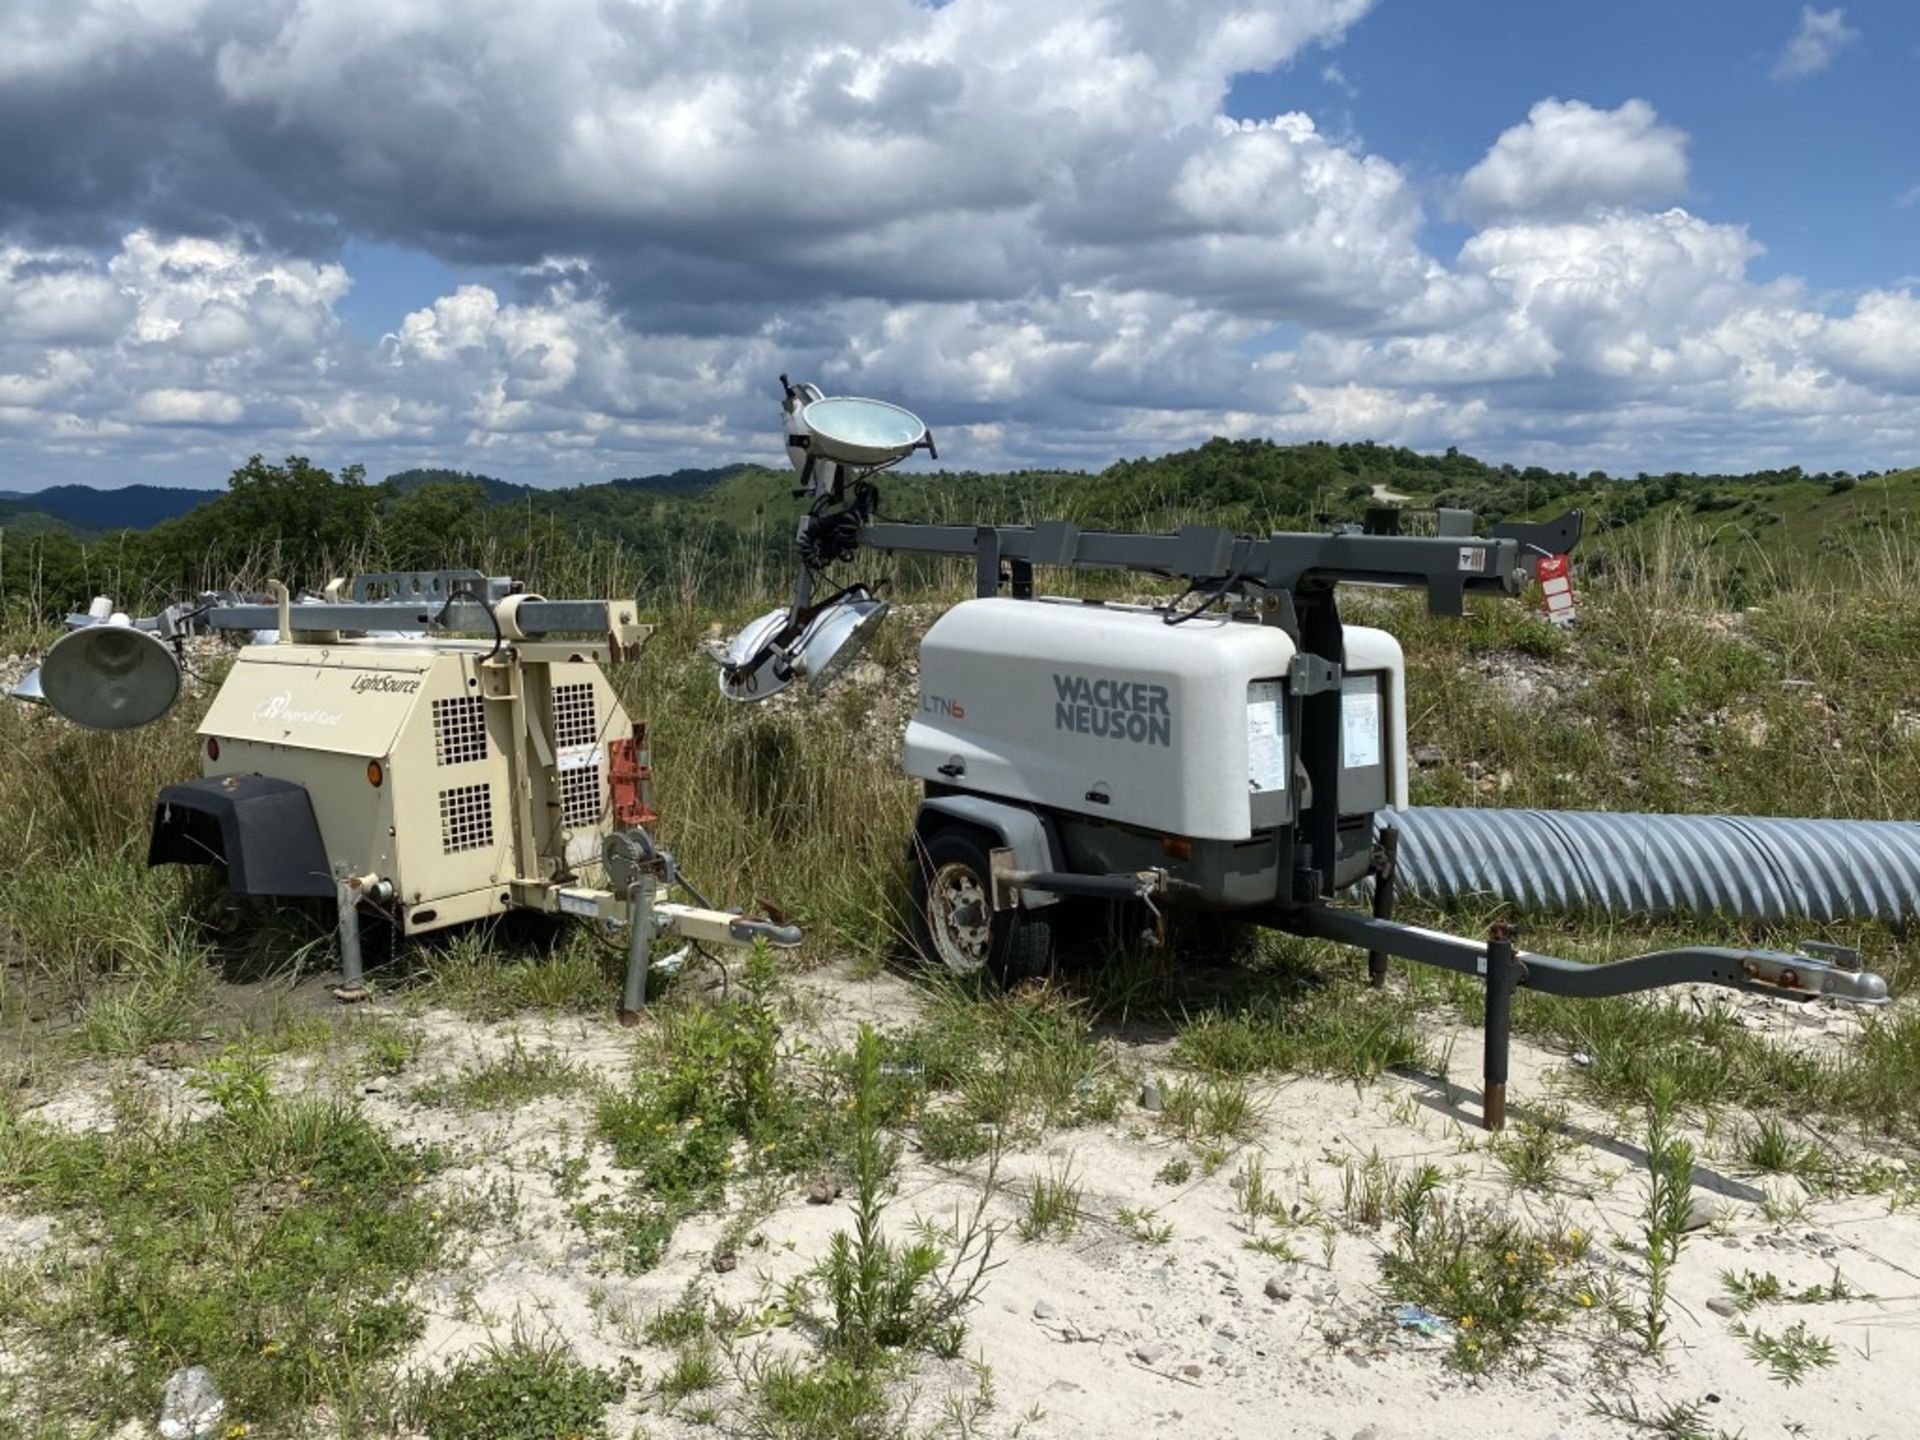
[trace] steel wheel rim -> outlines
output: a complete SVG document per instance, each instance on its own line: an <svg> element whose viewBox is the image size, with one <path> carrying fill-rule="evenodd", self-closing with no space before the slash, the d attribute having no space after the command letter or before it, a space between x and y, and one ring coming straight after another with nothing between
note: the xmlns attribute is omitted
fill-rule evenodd
<svg viewBox="0 0 1920 1440"><path fill-rule="evenodd" d="M927 905L930 931L940 961L956 973L972 973L986 965L991 949L991 908L985 891L973 869L963 863L950 863L937 868L929 884Z"/></svg>

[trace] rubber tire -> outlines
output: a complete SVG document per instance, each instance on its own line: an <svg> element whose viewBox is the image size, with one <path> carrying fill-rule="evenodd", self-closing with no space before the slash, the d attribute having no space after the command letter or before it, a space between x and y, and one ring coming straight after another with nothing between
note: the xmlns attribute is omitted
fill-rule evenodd
<svg viewBox="0 0 1920 1440"><path fill-rule="evenodd" d="M934 939L929 903L932 878L951 865L966 867L982 893L991 894L990 841L979 831L968 825L950 824L926 833L914 847L912 898L915 949L931 964L961 974L943 959ZM1052 928L1046 911L1018 907L993 914L984 968L999 984L1008 985L1048 972L1053 960Z"/></svg>

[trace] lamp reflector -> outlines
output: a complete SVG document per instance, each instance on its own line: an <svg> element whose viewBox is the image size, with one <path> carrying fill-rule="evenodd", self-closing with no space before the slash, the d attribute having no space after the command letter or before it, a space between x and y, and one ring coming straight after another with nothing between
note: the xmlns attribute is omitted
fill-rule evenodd
<svg viewBox="0 0 1920 1440"><path fill-rule="evenodd" d="M789 625L790 610L784 606L760 617L742 629L725 651L720 678L721 692L734 701L764 700L785 690L797 680L816 690L826 685L862 651L890 607L859 587L820 607L795 638L782 644L778 638Z"/></svg>
<svg viewBox="0 0 1920 1440"><path fill-rule="evenodd" d="M903 408L886 402L849 396L834 396L811 401L800 410L800 424L810 433L809 450L815 459L855 466L877 466L903 458L927 441L927 428L919 418Z"/></svg>
<svg viewBox="0 0 1920 1440"><path fill-rule="evenodd" d="M167 644L154 635L125 625L97 624L66 634L49 649L42 663L40 681L47 703L63 717L87 728L110 730L134 728L157 719L172 706L180 690L179 664Z"/></svg>

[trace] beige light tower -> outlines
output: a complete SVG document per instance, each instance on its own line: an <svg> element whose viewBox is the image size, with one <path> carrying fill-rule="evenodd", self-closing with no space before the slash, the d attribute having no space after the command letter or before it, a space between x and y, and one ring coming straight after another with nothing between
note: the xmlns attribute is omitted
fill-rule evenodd
<svg viewBox="0 0 1920 1440"><path fill-rule="evenodd" d="M172 642L193 631L254 632L258 642L242 648L199 728L203 776L164 787L157 801L148 863L220 864L235 894L333 898L338 906L343 994L362 990L361 911L377 907L402 934L419 934L520 909L567 915L628 932L629 968L620 1013L631 1022L644 1005L648 949L659 932L722 945L798 944L798 930L732 912L667 900L677 877L672 857L654 843L650 761L645 726L627 715L601 666L635 656L651 634L630 602L553 600L521 592L510 580L457 572L371 574L329 585L321 599L295 604L278 584L267 604L216 596L145 621L96 622L90 614L48 653L39 682L49 704L80 725L119 729L150 722L170 706L180 686Z"/></svg>

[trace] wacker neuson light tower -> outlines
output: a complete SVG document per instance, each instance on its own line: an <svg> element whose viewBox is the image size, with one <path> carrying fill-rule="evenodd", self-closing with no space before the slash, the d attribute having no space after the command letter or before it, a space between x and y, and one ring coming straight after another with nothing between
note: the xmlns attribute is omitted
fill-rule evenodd
<svg viewBox="0 0 1920 1440"><path fill-rule="evenodd" d="M78 723L104 729L143 725L168 709L180 687L173 642L192 632L254 633L261 641L241 648L199 727L203 776L165 787L157 799L149 862L220 865L236 895L332 898L338 908L343 987L351 994L362 986L361 923L367 911L387 917L398 934L416 935L521 909L571 916L626 933L629 963L621 1014L631 1021L643 1006L650 944L657 933L724 945L797 944L798 931L730 912L668 901L670 887L687 882L652 838L651 770L645 729L625 712L600 667L636 655L652 629L636 622L633 602L552 600L522 592L509 580L462 572L380 573L332 584L318 601L293 604L282 586L269 604L213 595L142 622L90 614L51 649L36 680L47 704Z"/></svg>
<svg viewBox="0 0 1920 1440"><path fill-rule="evenodd" d="M1354 527L1250 537L1203 525L1170 534L1093 533L1063 520L1029 526L916 524L879 521L876 474L934 443L918 417L884 402L824 395L783 378L785 439L811 505L796 534L801 566L792 603L761 618L736 638L720 675L724 692L743 701L832 675L885 612L869 583L825 590L825 576L863 550L972 558L978 597L955 605L933 624L921 645L918 704L904 737L904 769L924 786L912 843L917 938L924 954L954 969L1021 977L1048 963L1063 898L1092 896L1160 916L1175 908L1206 911L1367 949L1376 984L1390 955L1484 977L1487 987L1486 1124L1504 1118L1510 999L1516 986L1571 996L1607 996L1697 981L1788 997L1883 1002L1887 986L1834 946L1805 954L1693 946L1592 966L1518 950L1503 923L1483 943L1393 921L1395 830L1375 841L1376 818L1407 806L1407 701L1401 647L1384 630L1342 623L1335 595L1342 584L1425 589L1433 612L1461 615L1467 595L1517 596L1540 559L1564 556L1580 538L1578 512L1544 524L1505 524L1480 537L1465 512L1442 512L1438 536L1367 534ZM1037 592L1036 571L1051 567L1129 571L1185 584L1177 599L1151 606L1048 597ZM1338 903L1371 878L1369 909Z"/></svg>

